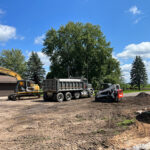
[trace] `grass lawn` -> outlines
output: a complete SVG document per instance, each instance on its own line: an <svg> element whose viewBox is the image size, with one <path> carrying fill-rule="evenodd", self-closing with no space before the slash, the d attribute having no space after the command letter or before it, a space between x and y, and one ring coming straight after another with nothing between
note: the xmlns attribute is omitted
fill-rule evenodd
<svg viewBox="0 0 150 150"><path fill-rule="evenodd" d="M123 93L127 93L140 92L145 92L150 91L150 89L148 90L127 90L123 91Z"/></svg>

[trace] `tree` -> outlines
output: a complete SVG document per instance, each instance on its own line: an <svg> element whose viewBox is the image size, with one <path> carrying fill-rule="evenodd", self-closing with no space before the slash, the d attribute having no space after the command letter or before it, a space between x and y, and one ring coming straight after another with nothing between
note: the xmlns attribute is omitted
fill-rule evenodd
<svg viewBox="0 0 150 150"><path fill-rule="evenodd" d="M26 65L25 58L22 53L21 50L15 49L11 49L13 50L2 50L0 57L0 66L3 67L4 67L18 73L23 79L24 77L24 76L26 69Z"/></svg>
<svg viewBox="0 0 150 150"><path fill-rule="evenodd" d="M144 85L147 83L147 79L148 80L146 71L145 66L143 62L141 57L140 56L136 56L135 60L133 61L132 68L130 73L131 79L131 86L137 86L139 90L141 89L141 85L145 86Z"/></svg>
<svg viewBox="0 0 150 150"><path fill-rule="evenodd" d="M41 86L41 84L44 78L45 72L45 68L44 70L43 65L37 53L36 52L32 52L30 57L27 63L27 75L26 73L27 78L33 81L37 84Z"/></svg>
<svg viewBox="0 0 150 150"><path fill-rule="evenodd" d="M115 59L112 56L113 47L112 49L110 46L110 42L106 42L106 41L105 37L101 31L99 26L88 23L86 24L69 22L66 26L62 26L57 30L53 29L53 28L48 31L45 38L44 43L43 53L50 57L51 64L49 77L66 78L71 76L74 77L79 77L83 76L88 78L89 82L95 83L95 86L99 84L99 82L118 82L120 77L120 71L119 62Z"/></svg>
<svg viewBox="0 0 150 150"><path fill-rule="evenodd" d="M48 72L46 76L46 79L51 79L55 77L52 73L53 72Z"/></svg>

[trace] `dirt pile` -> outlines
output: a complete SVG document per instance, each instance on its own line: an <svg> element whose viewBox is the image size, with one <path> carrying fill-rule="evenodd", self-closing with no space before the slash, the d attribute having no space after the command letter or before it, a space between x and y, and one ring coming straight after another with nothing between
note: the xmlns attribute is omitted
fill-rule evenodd
<svg viewBox="0 0 150 150"><path fill-rule="evenodd" d="M150 95L144 92L139 93L136 97L141 98L146 97L150 97Z"/></svg>

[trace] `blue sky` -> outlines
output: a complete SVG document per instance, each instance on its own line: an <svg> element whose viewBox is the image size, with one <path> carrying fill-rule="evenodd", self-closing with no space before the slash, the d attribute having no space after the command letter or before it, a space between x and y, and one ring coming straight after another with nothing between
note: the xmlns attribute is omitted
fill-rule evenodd
<svg viewBox="0 0 150 150"><path fill-rule="evenodd" d="M52 27L58 29L61 25L65 25L70 21L77 22L81 22L85 23L89 22L95 25L100 25L102 31L106 37L107 41L111 41L111 45L114 49L113 56L120 61L121 67L125 78L128 83L130 79L129 73L131 68L131 64L135 56L138 55L142 56L146 66L148 74L150 74L150 29L150 0L84 0L31 0L33 1L26 0L1 0L0 3L0 53L2 49L9 49L14 48L21 49L28 60L31 51L37 51L48 72L49 62L48 58L41 53L42 45L42 40L46 32ZM150 75L149 76L149 82L150 80Z"/></svg>

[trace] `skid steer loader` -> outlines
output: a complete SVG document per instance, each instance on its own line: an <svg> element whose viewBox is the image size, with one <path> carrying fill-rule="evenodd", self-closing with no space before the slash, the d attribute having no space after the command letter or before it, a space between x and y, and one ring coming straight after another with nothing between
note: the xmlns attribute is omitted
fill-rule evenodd
<svg viewBox="0 0 150 150"><path fill-rule="evenodd" d="M123 90L121 89L119 84L103 83L105 84L101 84L101 90L97 92L96 96L95 97L95 101L99 101L104 100L105 102L105 100L109 101L113 101L117 102L123 98Z"/></svg>

